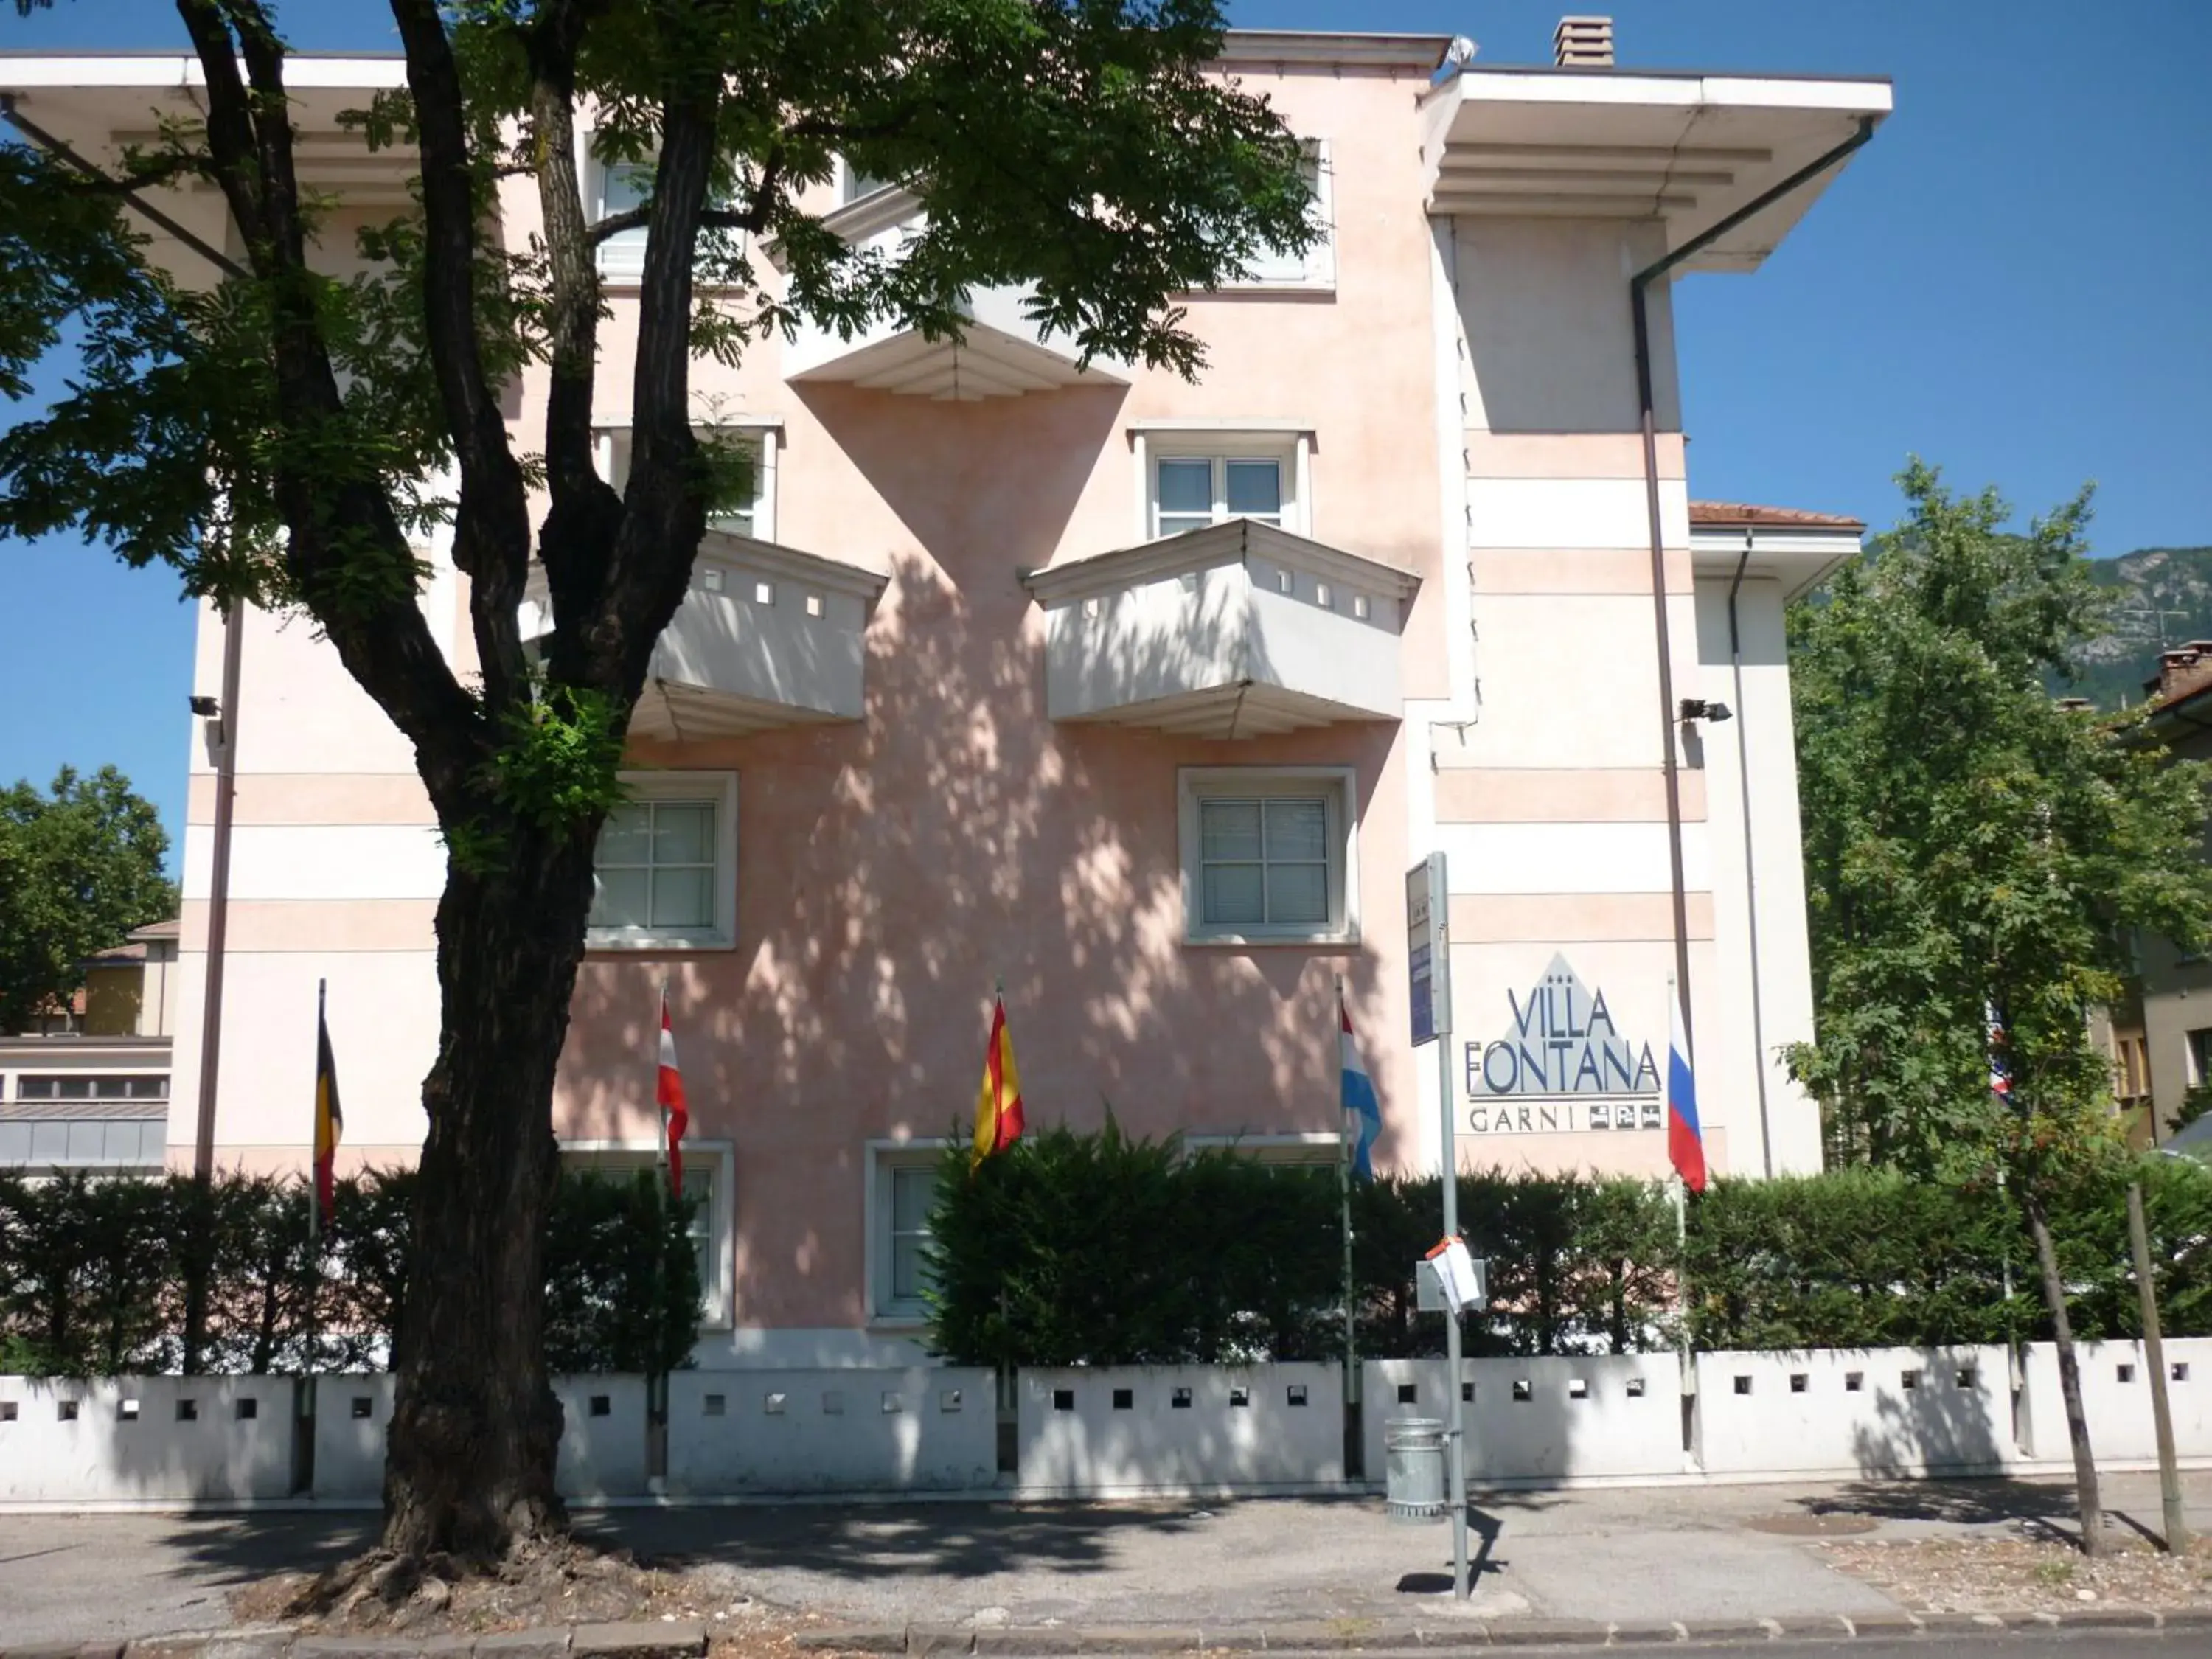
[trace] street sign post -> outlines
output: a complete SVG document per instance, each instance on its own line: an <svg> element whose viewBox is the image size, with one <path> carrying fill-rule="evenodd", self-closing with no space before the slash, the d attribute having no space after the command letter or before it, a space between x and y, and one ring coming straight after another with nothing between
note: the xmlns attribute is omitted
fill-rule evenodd
<svg viewBox="0 0 2212 1659"><path fill-rule="evenodd" d="M1443 1238L1448 1241L1458 1237L1455 1103L1449 1037L1452 1027L1449 946L1449 882L1446 854L1436 852L1407 872L1409 983L1412 1006L1412 1038L1415 1046L1433 1042L1437 1053L1441 1130L1441 1157ZM1462 1388L1462 1334L1458 1313L1447 1310L1447 1467L1454 1540L1454 1591L1456 1598L1464 1601L1470 1595Z"/></svg>

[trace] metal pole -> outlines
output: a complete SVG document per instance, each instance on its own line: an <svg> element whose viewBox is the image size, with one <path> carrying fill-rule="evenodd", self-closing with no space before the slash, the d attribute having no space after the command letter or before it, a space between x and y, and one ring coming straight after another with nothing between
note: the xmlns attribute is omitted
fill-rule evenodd
<svg viewBox="0 0 2212 1659"><path fill-rule="evenodd" d="M2168 1554L2180 1555L2188 1550L2188 1534L2179 1476L2161 1331L2141 1181L2128 1183L2127 1203L2131 1249L2138 1288L2147 1363L2149 1370L2166 1547Z"/></svg>
<svg viewBox="0 0 2212 1659"><path fill-rule="evenodd" d="M1345 1399L1348 1407L1359 1405L1359 1381L1356 1347L1353 1243L1351 1199L1353 1157L1349 1115L1340 1100L1339 1114L1338 1159L1342 1243L1342 1287L1344 1304ZM1344 980L1340 974L1334 980L1337 1006L1334 1012L1332 1036L1340 1041L1343 1015Z"/></svg>
<svg viewBox="0 0 2212 1659"><path fill-rule="evenodd" d="M1459 1313L1447 1306L1448 1475L1454 1540L1454 1595L1461 1601L1469 1598L1468 1514L1466 1484L1462 1364L1462 1335ZM1440 1034L1436 1042L1442 1121L1442 1196L1443 1235L1448 1241L1459 1233L1456 1183L1455 1115L1449 1040Z"/></svg>

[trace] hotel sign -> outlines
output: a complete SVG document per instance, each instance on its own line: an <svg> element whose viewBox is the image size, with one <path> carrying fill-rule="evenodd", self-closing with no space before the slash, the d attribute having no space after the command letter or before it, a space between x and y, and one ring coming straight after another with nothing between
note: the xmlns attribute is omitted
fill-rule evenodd
<svg viewBox="0 0 2212 1659"><path fill-rule="evenodd" d="M1631 1037L1615 1022L1602 991L1586 988L1562 955L1557 955L1524 1000L1507 991L1512 1027L1488 1042L1469 1041L1463 1050L1469 1127L1478 1133L1662 1128L1662 1072L1650 1043Z"/></svg>

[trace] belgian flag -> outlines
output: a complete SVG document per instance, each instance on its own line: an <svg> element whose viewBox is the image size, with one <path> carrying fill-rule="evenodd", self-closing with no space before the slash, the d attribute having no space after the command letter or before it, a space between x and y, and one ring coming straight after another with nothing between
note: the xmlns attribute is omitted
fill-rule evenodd
<svg viewBox="0 0 2212 1659"><path fill-rule="evenodd" d="M334 1159L343 1127L338 1083L325 1009L325 986L319 981L317 1054L313 1115L313 1176L317 1215L324 1227L331 1224L334 1214Z"/></svg>

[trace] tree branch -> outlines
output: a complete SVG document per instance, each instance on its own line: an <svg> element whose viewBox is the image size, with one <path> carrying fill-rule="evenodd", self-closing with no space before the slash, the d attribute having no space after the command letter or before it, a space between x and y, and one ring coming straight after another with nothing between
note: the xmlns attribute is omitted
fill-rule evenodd
<svg viewBox="0 0 2212 1659"><path fill-rule="evenodd" d="M757 234L765 228L765 199L762 193L756 191L753 205L742 211L726 209L702 209L696 218L697 229L727 228ZM652 208L648 204L618 213L592 222L584 233L585 244L594 248L617 234L647 227L650 222Z"/></svg>

